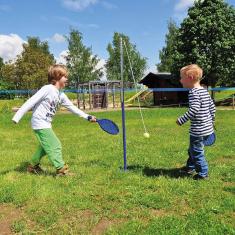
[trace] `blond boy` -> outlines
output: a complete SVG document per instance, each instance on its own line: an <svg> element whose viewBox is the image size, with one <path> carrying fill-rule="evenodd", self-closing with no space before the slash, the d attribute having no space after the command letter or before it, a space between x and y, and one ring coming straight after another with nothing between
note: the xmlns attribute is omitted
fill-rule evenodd
<svg viewBox="0 0 235 235"><path fill-rule="evenodd" d="M180 81L184 88L189 88L189 109L183 116L179 117L176 121L178 125L182 125L189 120L191 121L190 134L190 142L188 152L189 157L187 161L186 166L182 168L182 171L188 174L194 174L195 170L197 173L194 177L195 180L208 179L208 165L204 153L204 146L203 142L208 136L214 132L213 125L215 118L215 106L207 90L203 88L200 84L203 75L203 71L199 66L195 64L191 64L182 68L180 71L181 80Z"/></svg>

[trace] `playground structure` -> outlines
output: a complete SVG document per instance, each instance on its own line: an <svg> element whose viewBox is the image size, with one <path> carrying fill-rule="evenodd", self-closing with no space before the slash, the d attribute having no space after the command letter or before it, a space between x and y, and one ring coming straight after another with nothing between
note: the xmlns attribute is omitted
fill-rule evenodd
<svg viewBox="0 0 235 235"><path fill-rule="evenodd" d="M146 101L146 98L153 94L153 93L151 90L150 92L147 86L143 86L143 89L142 89L131 97L125 101L125 105L128 106L132 106L134 101L136 101L139 97L140 101Z"/></svg>
<svg viewBox="0 0 235 235"><path fill-rule="evenodd" d="M77 105L79 108L92 110L93 109L100 109L115 108L120 107L121 89L121 81L117 80L112 80L114 81L90 81L86 83L81 83L77 86L79 91L77 98ZM127 88L132 87L133 84L129 82L125 82L125 87Z"/></svg>
<svg viewBox="0 0 235 235"><path fill-rule="evenodd" d="M78 86L79 93L77 93L77 104L78 108L80 108L84 110L89 109L91 110L96 109L120 108L121 106L120 99L121 101L121 86L120 81L92 81L85 83L80 83ZM148 97L154 93L147 88L149 87L143 86L143 88L138 92L125 101L125 106L133 106L133 104L138 98L142 101L145 101L147 97ZM134 84L130 82L125 82L125 88L131 88Z"/></svg>

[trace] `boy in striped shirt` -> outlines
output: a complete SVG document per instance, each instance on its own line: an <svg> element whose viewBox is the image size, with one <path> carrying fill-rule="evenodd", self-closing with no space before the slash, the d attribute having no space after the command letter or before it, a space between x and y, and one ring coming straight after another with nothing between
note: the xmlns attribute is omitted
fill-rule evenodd
<svg viewBox="0 0 235 235"><path fill-rule="evenodd" d="M213 126L215 119L215 106L207 90L200 85L200 81L202 77L203 73L202 69L196 64L192 64L182 68L180 71L181 80L180 81L184 88L189 88L189 109L183 116L179 117L176 121L178 125L182 125L189 120L191 121L190 134L190 143L188 151L189 158L188 159L186 165L182 170L188 174L193 174L196 170L197 174L193 178L197 180L202 179L207 179L208 175L208 165L204 153L204 146L203 141L208 138L208 136L214 132Z"/></svg>

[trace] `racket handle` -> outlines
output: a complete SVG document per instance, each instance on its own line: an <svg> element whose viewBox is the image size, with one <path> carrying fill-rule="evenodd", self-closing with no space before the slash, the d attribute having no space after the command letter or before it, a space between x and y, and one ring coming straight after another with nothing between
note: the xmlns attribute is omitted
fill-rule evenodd
<svg viewBox="0 0 235 235"><path fill-rule="evenodd" d="M92 117L90 114L87 118L88 122L89 121L93 118Z"/></svg>

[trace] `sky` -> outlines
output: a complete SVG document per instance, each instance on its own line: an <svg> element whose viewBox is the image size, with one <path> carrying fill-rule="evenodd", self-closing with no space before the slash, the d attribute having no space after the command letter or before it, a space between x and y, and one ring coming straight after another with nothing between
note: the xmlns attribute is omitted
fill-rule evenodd
<svg viewBox="0 0 235 235"><path fill-rule="evenodd" d="M68 46L64 36L69 34L71 28L79 30L83 35L83 43L87 46L92 47L92 52L97 55L101 60L99 66L103 65L108 57L107 48L108 43L112 42L113 32L120 32L129 36L132 43L136 45L142 56L147 58L149 72L155 70L155 64L159 62L159 51L165 44L165 36L167 32L167 24L171 18L179 25L187 14L187 8L193 5L194 0L96 0L0 0L0 55L5 61L12 60L22 51L22 43L26 41L28 36L37 36L43 41L47 40L49 44L50 52L54 55L58 62L63 62L63 56L66 52ZM235 6L235 0L225 0L229 4Z"/></svg>

